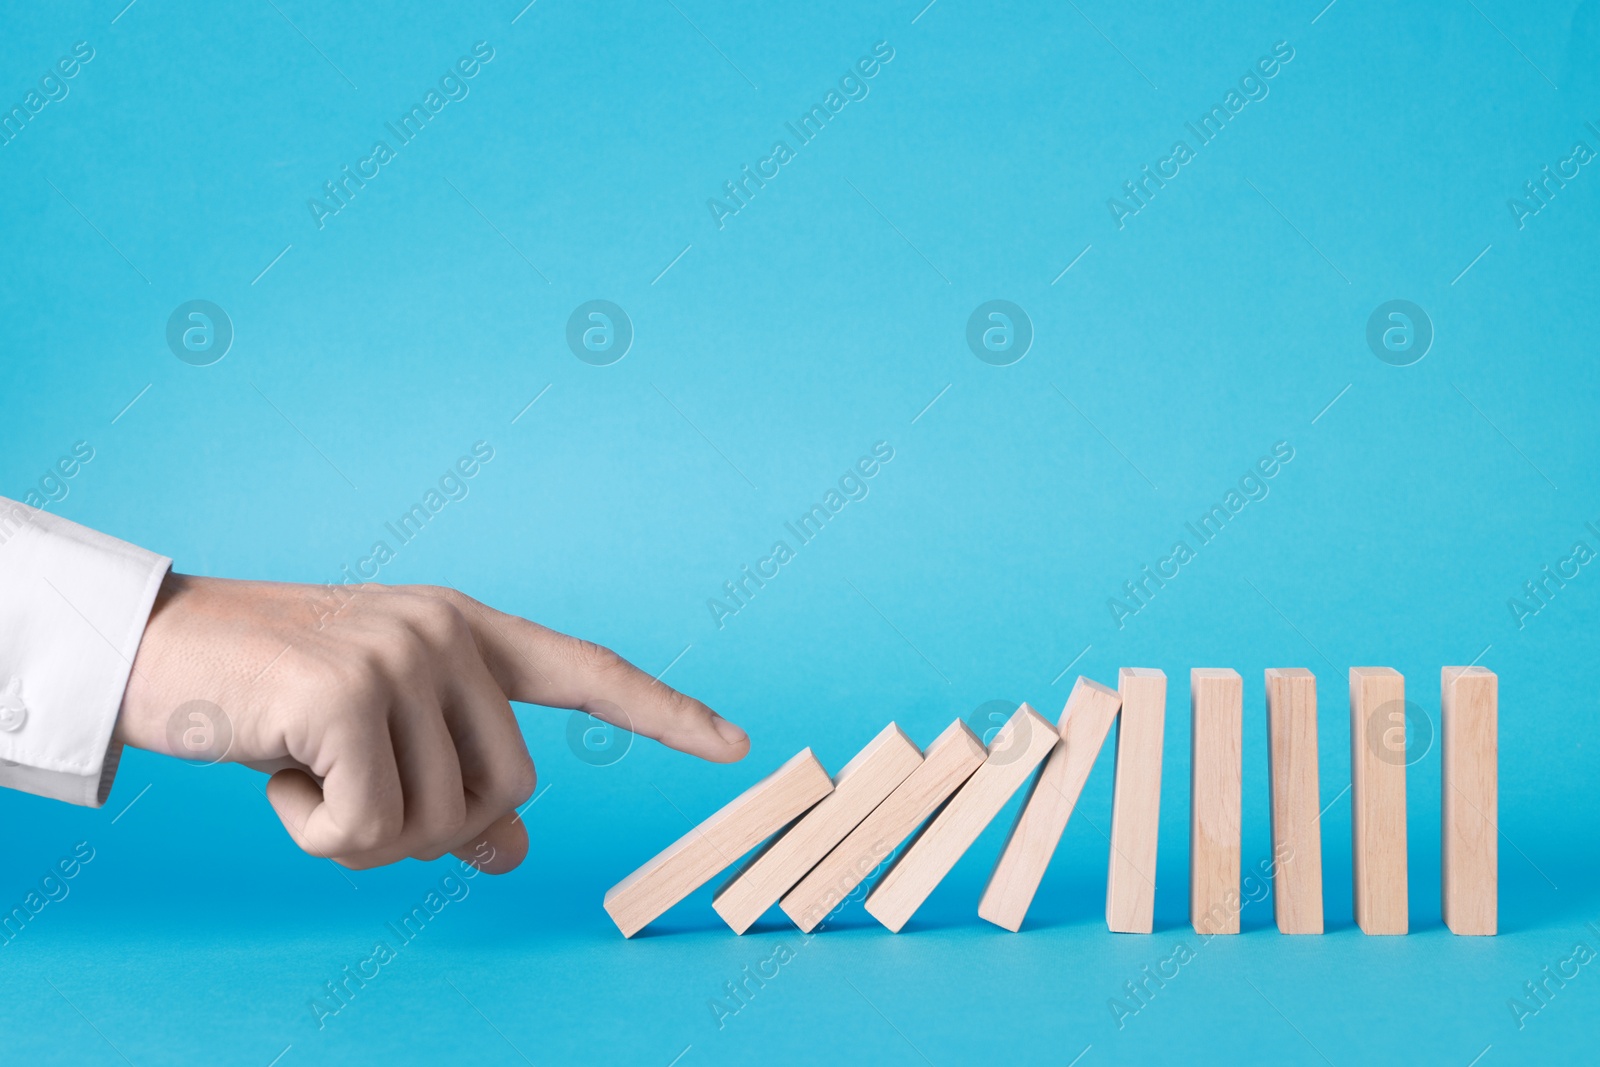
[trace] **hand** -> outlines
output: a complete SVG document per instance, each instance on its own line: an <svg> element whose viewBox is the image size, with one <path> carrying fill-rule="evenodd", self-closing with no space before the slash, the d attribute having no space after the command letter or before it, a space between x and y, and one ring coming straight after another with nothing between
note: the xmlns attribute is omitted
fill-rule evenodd
<svg viewBox="0 0 1600 1067"><path fill-rule="evenodd" d="M270 773L266 795L297 846L357 870L413 857L431 861L450 851L494 874L515 868L526 855L529 840L515 809L533 795L536 773L508 700L577 709L710 761L731 763L749 752L747 735L702 704L651 678L609 650L492 609L450 588L372 585L332 587L167 575L136 656L114 736L128 745L177 757L227 759ZM232 737L225 752L192 752L170 725L181 706L199 699L221 708Z"/></svg>

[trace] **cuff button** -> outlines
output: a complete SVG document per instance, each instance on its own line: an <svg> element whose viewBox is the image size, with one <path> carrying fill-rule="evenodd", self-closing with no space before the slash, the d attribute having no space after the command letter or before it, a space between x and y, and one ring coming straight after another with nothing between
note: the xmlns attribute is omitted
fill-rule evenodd
<svg viewBox="0 0 1600 1067"><path fill-rule="evenodd" d="M22 728L27 719L27 708L21 697L21 679L13 678L5 689L0 692L0 730L7 732L16 732Z"/></svg>

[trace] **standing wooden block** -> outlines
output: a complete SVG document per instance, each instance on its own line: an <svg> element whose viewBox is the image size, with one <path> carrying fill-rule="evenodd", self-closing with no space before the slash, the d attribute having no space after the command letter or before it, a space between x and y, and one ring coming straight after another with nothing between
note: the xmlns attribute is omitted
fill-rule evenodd
<svg viewBox="0 0 1600 1067"><path fill-rule="evenodd" d="M1191 791L1190 910L1192 927L1201 934L1234 934L1240 930L1240 909L1242 773L1242 678L1232 669L1198 668L1191 670Z"/></svg>
<svg viewBox="0 0 1600 1067"><path fill-rule="evenodd" d="M977 770L987 756L983 744L960 719L945 729L928 748L920 764L779 902L782 909L801 930L810 933L878 866Z"/></svg>
<svg viewBox="0 0 1600 1067"><path fill-rule="evenodd" d="M1497 817L1498 765L1497 714L1498 683L1496 674L1482 667L1443 667L1442 675L1443 802L1442 806L1443 920L1456 935L1493 935L1497 933Z"/></svg>
<svg viewBox="0 0 1600 1067"><path fill-rule="evenodd" d="M1265 673L1271 791L1270 821L1273 846L1273 884L1275 921L1281 934L1322 934L1324 930L1321 853L1316 678L1305 668L1268 669Z"/></svg>
<svg viewBox="0 0 1600 1067"><path fill-rule="evenodd" d="M1058 727L1062 742L1053 749L1031 786L983 894L978 910L979 916L1014 933L1019 929L1121 703L1119 692L1080 676L1066 702Z"/></svg>
<svg viewBox="0 0 1600 1067"><path fill-rule="evenodd" d="M712 905L736 933L742 934L871 812L922 763L922 753L892 722L847 764L834 779L834 790L753 858L717 892Z"/></svg>
<svg viewBox="0 0 1600 1067"><path fill-rule="evenodd" d="M1105 921L1112 932L1151 933L1153 922L1167 679L1160 669L1121 668L1117 685L1122 705L1117 719L1116 752Z"/></svg>
<svg viewBox="0 0 1600 1067"><path fill-rule="evenodd" d="M605 908L626 938L631 936L736 861L757 844L786 825L832 791L832 780L808 747L732 801L608 891L603 899Z"/></svg>
<svg viewBox="0 0 1600 1067"><path fill-rule="evenodd" d="M1350 670L1353 871L1355 919L1360 927L1368 935L1408 933L1408 886L1405 769L1406 765L1404 679L1395 669L1382 667L1357 667Z"/></svg>
<svg viewBox="0 0 1600 1067"><path fill-rule="evenodd" d="M1061 739L1055 727L1024 703L998 732L983 763L895 861L865 900L866 910L891 930L898 932L1020 786Z"/></svg>

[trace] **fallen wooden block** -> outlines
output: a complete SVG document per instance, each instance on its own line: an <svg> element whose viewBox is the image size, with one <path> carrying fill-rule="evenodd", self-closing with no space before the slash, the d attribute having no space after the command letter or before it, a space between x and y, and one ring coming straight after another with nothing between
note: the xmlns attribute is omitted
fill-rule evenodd
<svg viewBox="0 0 1600 1067"><path fill-rule="evenodd" d="M1201 934L1238 934L1242 904L1240 896L1242 777L1242 678L1232 669L1198 668L1191 670L1191 790L1190 911L1192 927Z"/></svg>
<svg viewBox="0 0 1600 1067"><path fill-rule="evenodd" d="M1455 935L1493 935L1497 933L1497 900L1498 682L1496 674L1482 667L1445 667L1442 671L1441 716L1442 720L1443 794L1442 803L1443 921Z"/></svg>
<svg viewBox="0 0 1600 1067"><path fill-rule="evenodd" d="M779 830L833 790L833 781L808 747L754 785L609 890L604 899L605 908L625 937L629 938L769 836Z"/></svg>
<svg viewBox="0 0 1600 1067"><path fill-rule="evenodd" d="M1057 728L1062 740L1051 752L1033 782L983 894L978 911L980 917L1013 932L1019 930L1121 703L1119 692L1080 676L1066 702Z"/></svg>
<svg viewBox="0 0 1600 1067"><path fill-rule="evenodd" d="M1368 935L1406 934L1408 930L1405 703L1403 677L1390 667L1359 667L1350 669L1353 876L1355 920Z"/></svg>
<svg viewBox="0 0 1600 1067"><path fill-rule="evenodd" d="M922 754L893 722L850 760L834 779L833 791L757 854L717 892L712 905L735 932L742 934L822 859L922 763Z"/></svg>
<svg viewBox="0 0 1600 1067"><path fill-rule="evenodd" d="M984 746L963 722L958 719L943 731L927 749L920 764L780 901L781 908L800 929L809 933L877 867L977 770L987 756Z"/></svg>
<svg viewBox="0 0 1600 1067"><path fill-rule="evenodd" d="M879 881L865 901L866 910L892 931L899 931L1029 775L1059 742L1057 729L1024 703L998 732L983 763L931 821L920 832Z"/></svg>
<svg viewBox="0 0 1600 1067"><path fill-rule="evenodd" d="M1117 728L1106 908L1106 924L1112 932L1152 933L1157 862L1161 779L1167 683L1165 673L1156 669L1121 668L1117 687L1121 700Z"/></svg>
<svg viewBox="0 0 1600 1067"><path fill-rule="evenodd" d="M1322 934L1324 930L1321 853L1316 678L1305 668L1266 669L1265 675L1271 789L1270 822L1273 847L1273 873L1274 915L1279 932L1286 934Z"/></svg>

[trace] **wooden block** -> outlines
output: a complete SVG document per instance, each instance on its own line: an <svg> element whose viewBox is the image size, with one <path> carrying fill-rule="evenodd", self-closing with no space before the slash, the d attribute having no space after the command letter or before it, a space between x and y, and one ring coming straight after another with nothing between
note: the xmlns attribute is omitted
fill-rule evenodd
<svg viewBox="0 0 1600 1067"><path fill-rule="evenodd" d="M1020 786L1061 739L1057 729L1025 703L997 733L983 763L915 838L879 881L865 900L866 910L891 930L898 932Z"/></svg>
<svg viewBox="0 0 1600 1067"><path fill-rule="evenodd" d="M1054 747L1031 786L983 894L978 910L979 916L1014 933L1019 929L1122 701L1118 692L1081 676L1076 681L1057 726L1062 742Z"/></svg>
<svg viewBox="0 0 1600 1067"><path fill-rule="evenodd" d="M766 847L759 851L714 897L713 906L735 932L742 934L824 857L922 763L922 753L892 722L835 775L833 791Z"/></svg>
<svg viewBox="0 0 1600 1067"><path fill-rule="evenodd" d="M977 770L987 756L982 742L958 719L943 731L928 748L920 764L779 902L782 909L803 931L810 933L875 869Z"/></svg>
<svg viewBox="0 0 1600 1067"><path fill-rule="evenodd" d="M1403 677L1390 667L1357 667L1350 670L1353 877L1355 919L1364 932L1371 935L1408 933L1408 888L1405 771L1405 713Z"/></svg>
<svg viewBox="0 0 1600 1067"><path fill-rule="evenodd" d="M1234 934L1240 930L1242 730L1242 679L1233 669L1198 668L1191 670L1191 791L1190 910L1192 927L1201 934Z"/></svg>
<svg viewBox="0 0 1600 1067"><path fill-rule="evenodd" d="M1121 668L1118 685L1122 705L1117 719L1116 750L1107 888L1106 923L1112 932L1152 933L1155 887L1166 694L1166 675L1158 669Z"/></svg>
<svg viewBox="0 0 1600 1067"><path fill-rule="evenodd" d="M1274 916L1281 934L1322 934L1324 930L1321 853L1316 678L1305 668L1266 669L1265 675L1271 792L1270 821L1273 849Z"/></svg>
<svg viewBox="0 0 1600 1067"><path fill-rule="evenodd" d="M1443 801L1442 805L1443 919L1448 928L1457 935L1493 935L1497 933L1497 804L1498 768L1497 711L1498 683L1496 674L1482 667L1443 667L1442 675Z"/></svg>
<svg viewBox="0 0 1600 1067"><path fill-rule="evenodd" d="M609 890L604 897L605 908L626 938L630 937L727 867L770 835L779 830L833 790L832 780L808 747L733 800Z"/></svg>

